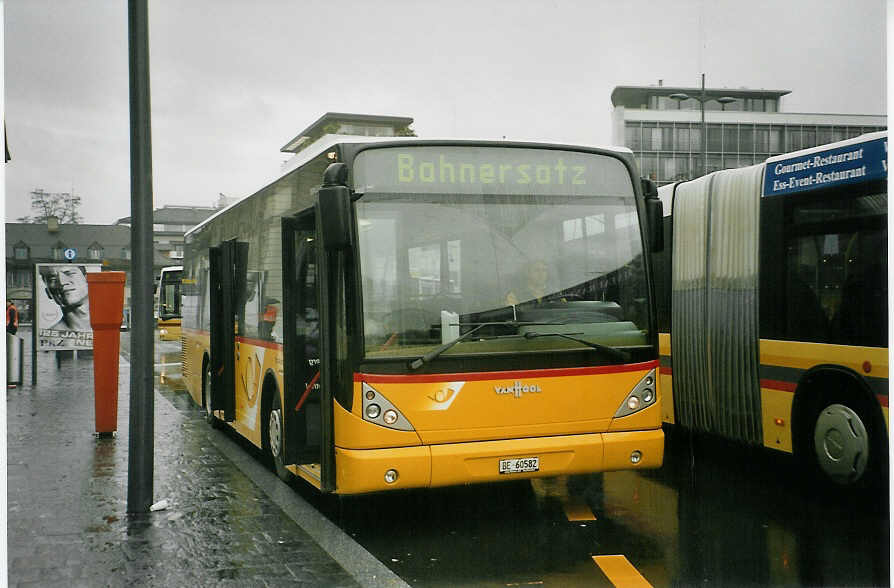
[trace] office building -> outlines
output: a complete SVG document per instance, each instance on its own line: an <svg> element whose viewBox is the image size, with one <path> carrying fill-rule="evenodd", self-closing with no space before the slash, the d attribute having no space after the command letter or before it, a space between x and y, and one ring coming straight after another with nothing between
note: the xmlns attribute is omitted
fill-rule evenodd
<svg viewBox="0 0 894 588"><path fill-rule="evenodd" d="M616 86L611 95L613 108L612 143L631 148L640 166L641 174L661 185L674 181L691 179L721 169L743 167L764 161L767 157L836 141L887 128L887 117L882 115L801 113L784 112L783 102L790 90L767 90L710 88L678 87L664 86L660 80L658 86ZM704 104L704 129L700 120ZM705 129L707 136L706 146L702 142Z"/></svg>

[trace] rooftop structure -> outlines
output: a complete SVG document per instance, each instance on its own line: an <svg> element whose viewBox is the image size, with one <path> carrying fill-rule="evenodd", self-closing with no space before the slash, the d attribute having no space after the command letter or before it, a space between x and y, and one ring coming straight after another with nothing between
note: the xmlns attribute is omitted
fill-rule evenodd
<svg viewBox="0 0 894 588"><path fill-rule="evenodd" d="M290 153L297 153L320 137L327 134L338 134L381 137L386 136L415 136L415 132L408 127L413 123L413 118L393 116L328 112L307 127L280 149L280 151Z"/></svg>

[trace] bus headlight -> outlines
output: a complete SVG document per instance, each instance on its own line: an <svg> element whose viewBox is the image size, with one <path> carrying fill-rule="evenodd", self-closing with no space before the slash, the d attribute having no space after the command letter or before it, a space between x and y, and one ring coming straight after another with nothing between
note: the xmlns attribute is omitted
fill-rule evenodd
<svg viewBox="0 0 894 588"><path fill-rule="evenodd" d="M361 388L361 396L362 404L361 413L364 420L377 425L400 431L415 431L414 427L402 413L383 395L368 384L364 382Z"/></svg>
<svg viewBox="0 0 894 588"><path fill-rule="evenodd" d="M644 409L654 404L657 400L657 395L655 390L656 378L656 370L652 369L639 381L627 395L613 417L616 418L628 416Z"/></svg>

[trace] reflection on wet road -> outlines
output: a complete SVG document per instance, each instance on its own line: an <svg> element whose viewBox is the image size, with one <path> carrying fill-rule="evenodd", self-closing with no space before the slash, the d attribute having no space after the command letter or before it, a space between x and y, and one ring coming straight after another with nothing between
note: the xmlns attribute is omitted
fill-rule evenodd
<svg viewBox="0 0 894 588"><path fill-rule="evenodd" d="M889 586L888 490L857 496L833 496L803 480L791 458L678 431L668 437L665 465L658 471L627 472L349 497L319 496L297 481L294 488L373 555L413 586L659 586L780 585ZM179 345L156 347L156 373L167 395L181 410L195 410L179 379Z"/></svg>

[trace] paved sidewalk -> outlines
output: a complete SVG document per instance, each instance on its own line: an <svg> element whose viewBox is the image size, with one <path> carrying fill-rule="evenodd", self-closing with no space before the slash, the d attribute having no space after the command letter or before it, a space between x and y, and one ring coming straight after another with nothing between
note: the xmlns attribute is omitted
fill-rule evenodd
<svg viewBox="0 0 894 588"><path fill-rule="evenodd" d="M31 387L30 350L25 356L24 385L7 390L8 496L8 578L10 586L236 586L342 586L403 584L368 554L310 508L291 490L242 450L228 453L227 446L233 444L224 433L212 430L202 419L199 411L175 399L177 407L156 389L155 401L154 500L169 502L165 510L136 515L126 515L128 449L129 365L123 357L119 371L118 434L112 439L98 439L94 434L92 359L63 359L58 369L52 353L38 353L38 386ZM346 568L358 561L362 564L349 573ZM245 459L248 465L238 466L238 459ZM242 471L252 471L252 482Z"/></svg>

